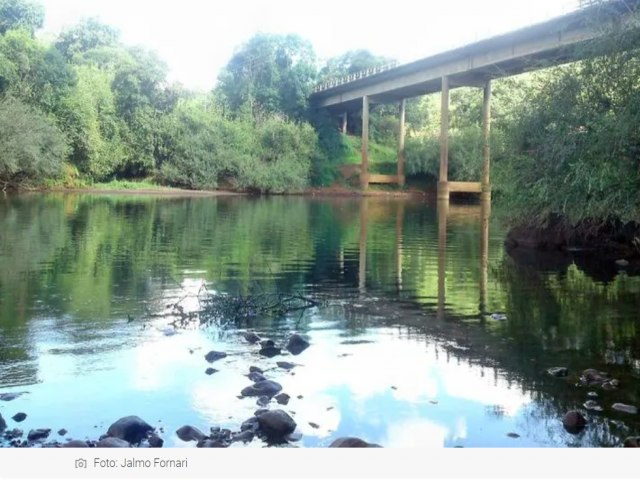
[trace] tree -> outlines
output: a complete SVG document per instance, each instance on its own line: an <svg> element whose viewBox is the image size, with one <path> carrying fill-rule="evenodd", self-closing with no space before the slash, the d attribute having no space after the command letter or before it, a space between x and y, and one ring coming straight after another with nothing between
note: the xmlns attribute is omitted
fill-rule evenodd
<svg viewBox="0 0 640 480"><path fill-rule="evenodd" d="M55 43L55 47L68 59L73 59L77 56L98 48L105 47L110 47L116 45L119 39L119 32L114 28L104 24L93 18L89 18L83 20L76 25L62 32Z"/></svg>
<svg viewBox="0 0 640 480"><path fill-rule="evenodd" d="M357 50L349 51L339 56L329 59L324 67L320 70L319 77L320 81L344 76L364 71L368 69L392 63L394 59L376 55L367 50Z"/></svg>
<svg viewBox="0 0 640 480"><path fill-rule="evenodd" d="M52 47L46 47L30 35L28 31L21 29L9 31L0 38L0 93L10 94L29 104L39 107L48 113L54 113L58 111L65 97L75 83L75 75L71 68L65 63L64 59L58 51Z"/></svg>
<svg viewBox="0 0 640 480"><path fill-rule="evenodd" d="M26 0L0 0L0 34L4 35L8 30L21 28L26 29L32 35L43 25L45 12L43 6L37 3Z"/></svg>
<svg viewBox="0 0 640 480"><path fill-rule="evenodd" d="M225 97L232 111L237 112L247 103L254 114L261 110L272 113L279 112L298 119L303 118L307 108L307 99L313 87L316 74L315 54L310 43L295 35L282 35L258 34L250 39L231 59L219 77L219 90Z"/></svg>
<svg viewBox="0 0 640 480"><path fill-rule="evenodd" d="M38 182L58 176L62 169L63 162L68 152L68 148L64 137L57 127L42 113L16 99L6 98L0 101L0 182L17 186L34 181Z"/></svg>

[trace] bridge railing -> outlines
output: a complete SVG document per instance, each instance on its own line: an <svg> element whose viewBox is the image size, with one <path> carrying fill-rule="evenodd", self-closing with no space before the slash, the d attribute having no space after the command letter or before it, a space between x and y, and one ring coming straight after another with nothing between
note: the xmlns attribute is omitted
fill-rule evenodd
<svg viewBox="0 0 640 480"><path fill-rule="evenodd" d="M387 64L375 67L374 67L351 74L337 78L325 81L315 86L313 92L315 93L323 91L348 83L378 74L396 67L400 64L397 62L392 62Z"/></svg>

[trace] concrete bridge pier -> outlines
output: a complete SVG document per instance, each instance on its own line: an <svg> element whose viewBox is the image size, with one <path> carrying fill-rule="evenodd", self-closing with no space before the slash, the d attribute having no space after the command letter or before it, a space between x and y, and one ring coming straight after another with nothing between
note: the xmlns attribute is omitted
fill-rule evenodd
<svg viewBox="0 0 640 480"><path fill-rule="evenodd" d="M491 113L491 99L492 93L491 80L487 80L483 86L482 127L483 146L482 151L483 162L482 173L482 178L480 182L448 182L449 129L449 95L450 85L449 78L445 76L442 80L441 105L440 163L437 199L448 200L451 192L477 193L486 194L490 200L491 187L490 182L490 135Z"/></svg>
<svg viewBox="0 0 640 480"><path fill-rule="evenodd" d="M441 121L440 144L440 158L439 179L437 196L439 200L449 200L448 169L448 158L449 136L449 77L443 76L441 80Z"/></svg>
<svg viewBox="0 0 640 480"><path fill-rule="evenodd" d="M369 103L370 105L369 96L363 96L362 115L362 132L361 161L361 168L360 179L361 187L363 190L368 188L369 184L369 172L368 174L369 166L368 150L369 132Z"/></svg>
<svg viewBox="0 0 640 480"><path fill-rule="evenodd" d="M405 186L405 124L406 102L404 98L400 103L399 110L399 120L398 143L397 175L397 182L399 186Z"/></svg>
<svg viewBox="0 0 640 480"><path fill-rule="evenodd" d="M346 134L347 132L347 120L348 116L347 112L344 112L341 116L340 121L341 119L341 125L340 129L342 134Z"/></svg>

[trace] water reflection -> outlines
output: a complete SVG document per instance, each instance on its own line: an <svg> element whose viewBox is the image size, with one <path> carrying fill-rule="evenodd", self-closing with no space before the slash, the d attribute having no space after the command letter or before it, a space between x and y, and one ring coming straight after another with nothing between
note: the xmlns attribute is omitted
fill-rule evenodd
<svg viewBox="0 0 640 480"><path fill-rule="evenodd" d="M11 402L0 402L0 411L5 419L22 410L30 416L19 428L64 427L76 438L96 438L117 417L138 413L158 427L164 426L167 445L186 446L171 433L184 424L235 428L257 408L253 400L235 398L249 382L244 375L253 363L270 369L278 359L264 359L242 341L239 328L191 328L166 336L167 318L150 316L186 295L195 295L204 283L210 291L248 294L257 291L302 291L327 301L324 306L299 316L257 319L251 328L281 343L293 329L309 334L313 345L294 360L300 364L291 374L276 368L269 373L293 398L286 408L295 415L306 446L325 446L338 436L353 435L387 446L500 446L617 445L623 437L638 432L638 421L610 411L612 402L640 403L639 279L620 273L606 283L592 280L580 267L587 261L564 255L561 268L549 268L536 257L504 254L502 229L491 220L489 201L474 205L439 204L436 209L421 202L389 198L339 199L273 198L169 198L74 195L33 195L7 198L0 205L0 393L26 389L31 393ZM568 366L573 373L589 367L611 372L623 385L615 392L598 391L605 413L590 415L590 427L577 437L564 432L559 419L565 410L582 406L587 390L575 386L575 374L566 380L546 376L545 369L559 365ZM230 353L213 376L205 375L204 353L214 348ZM507 318L495 320L490 313L504 314Z"/></svg>

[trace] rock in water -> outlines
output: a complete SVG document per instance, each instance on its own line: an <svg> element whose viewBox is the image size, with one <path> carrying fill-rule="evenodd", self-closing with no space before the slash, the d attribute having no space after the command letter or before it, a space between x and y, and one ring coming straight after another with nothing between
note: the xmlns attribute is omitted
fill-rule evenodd
<svg viewBox="0 0 640 480"><path fill-rule="evenodd" d="M24 412L20 412L16 414L11 418L14 420L14 421L19 423L23 421L27 418L27 414L23 413Z"/></svg>
<svg viewBox="0 0 640 480"><path fill-rule="evenodd" d="M253 385L245 388L241 391L241 395L246 396L266 396L270 398L277 394L282 390L282 386L276 382L268 380L264 380L256 383Z"/></svg>
<svg viewBox="0 0 640 480"><path fill-rule="evenodd" d="M236 434L231 437L231 443L239 442L248 443L252 441L254 437L254 432L250 430L246 430L242 432L237 434Z"/></svg>
<svg viewBox="0 0 640 480"><path fill-rule="evenodd" d="M294 432L296 427L296 423L291 416L282 410L272 410L264 413L257 417L260 429L270 441L283 441L285 436Z"/></svg>
<svg viewBox="0 0 640 480"><path fill-rule="evenodd" d="M110 426L107 432L107 436L121 439L131 444L138 444L143 439L147 437L148 433L153 431L154 428L137 416L128 416L120 419Z"/></svg>
<svg viewBox="0 0 640 480"><path fill-rule="evenodd" d="M99 441L96 446L98 448L129 448L131 445L126 440L119 438L109 436Z"/></svg>
<svg viewBox="0 0 640 480"><path fill-rule="evenodd" d="M342 437L333 441L329 446L329 448L383 448L379 445L369 443L361 439L354 437Z"/></svg>
<svg viewBox="0 0 640 480"><path fill-rule="evenodd" d="M579 412L574 410L566 413L563 419L563 425L566 430L570 433L577 433L583 429L586 425L586 420L584 416Z"/></svg>
<svg viewBox="0 0 640 480"><path fill-rule="evenodd" d="M207 368L205 371L205 372L207 375L211 375L218 372L218 370L213 368Z"/></svg>
<svg viewBox="0 0 640 480"><path fill-rule="evenodd" d="M48 437L51 431L51 429L36 429L29 431L29 432L27 437L29 441L38 441L36 440L44 439Z"/></svg>
<svg viewBox="0 0 640 480"><path fill-rule="evenodd" d="M294 368L295 368L296 364L289 362L281 361L279 361L275 363L280 368L282 368L286 370L290 370Z"/></svg>
<svg viewBox="0 0 640 480"><path fill-rule="evenodd" d="M11 393L6 393L0 394L0 400L5 401L12 401L28 392L9 392Z"/></svg>
<svg viewBox="0 0 640 480"><path fill-rule="evenodd" d="M252 381L258 383L256 382L265 381L266 379L266 377L260 373L256 372L250 372L250 375L249 373L248 378Z"/></svg>
<svg viewBox="0 0 640 480"><path fill-rule="evenodd" d="M606 373L593 369L587 369L582 372L581 380L584 384L588 385L601 383L607 380Z"/></svg>
<svg viewBox="0 0 640 480"><path fill-rule="evenodd" d="M253 344L260 342L261 338L256 334L253 332L247 332L243 334L244 339L248 342L248 343Z"/></svg>
<svg viewBox="0 0 640 480"><path fill-rule="evenodd" d="M227 354L223 352L211 351L205 355L205 359L210 363L212 363L223 358L227 357Z"/></svg>
<svg viewBox="0 0 640 480"><path fill-rule="evenodd" d="M6 429L7 425L4 419L0 413L0 432L2 432Z"/></svg>
<svg viewBox="0 0 640 480"><path fill-rule="evenodd" d="M288 394L284 393L280 393L274 397L278 403L279 404L283 405L287 405L289 403L290 397Z"/></svg>
<svg viewBox="0 0 640 480"><path fill-rule="evenodd" d="M547 370L548 373L553 376L558 377L566 377L568 374L568 369L565 367L552 367Z"/></svg>
<svg viewBox="0 0 640 480"><path fill-rule="evenodd" d="M638 408L632 405L629 405L621 403L615 403L612 405L612 409L617 411L634 415L638 413Z"/></svg>
<svg viewBox="0 0 640 480"><path fill-rule="evenodd" d="M261 407L263 407L267 406L270 402L270 397L266 396L260 396L257 401L257 405Z"/></svg>
<svg viewBox="0 0 640 480"><path fill-rule="evenodd" d="M267 339L268 340L264 340L260 341L260 346L263 348L273 347L275 346L275 342L273 340Z"/></svg>
<svg viewBox="0 0 640 480"><path fill-rule="evenodd" d="M595 400L587 400L583 405L587 410L600 411L604 410L603 409Z"/></svg>
<svg viewBox="0 0 640 480"><path fill-rule="evenodd" d="M249 372L252 373L258 373L263 374L264 372L262 369L256 366L252 366L249 368Z"/></svg>
<svg viewBox="0 0 640 480"><path fill-rule="evenodd" d="M181 440L186 442L191 441L202 441L208 437L203 432L196 428L188 425L184 426L179 428L176 432L177 435Z"/></svg>
<svg viewBox="0 0 640 480"><path fill-rule="evenodd" d="M623 445L626 448L640 448L640 437L629 437L624 440Z"/></svg>
<svg viewBox="0 0 640 480"><path fill-rule="evenodd" d="M57 431L59 432L57 432L59 436L63 436L67 434L69 432L65 429L63 428L59 430Z"/></svg>
<svg viewBox="0 0 640 480"><path fill-rule="evenodd" d="M62 448L89 448L89 446L85 441L79 440L72 440L62 445Z"/></svg>
<svg viewBox="0 0 640 480"><path fill-rule="evenodd" d="M162 448L162 447L164 443L163 439L161 438L156 434L152 434L148 439L149 445L152 448Z"/></svg>
<svg viewBox="0 0 640 480"><path fill-rule="evenodd" d="M309 342L300 335L298 334L293 334L289 339L287 344L286 349L287 350L294 355L297 355L301 353L310 346Z"/></svg>
<svg viewBox="0 0 640 480"><path fill-rule="evenodd" d="M271 346L267 346L260 349L259 354L268 358L272 358L276 356L281 354L281 349L277 347Z"/></svg>

